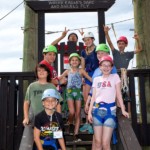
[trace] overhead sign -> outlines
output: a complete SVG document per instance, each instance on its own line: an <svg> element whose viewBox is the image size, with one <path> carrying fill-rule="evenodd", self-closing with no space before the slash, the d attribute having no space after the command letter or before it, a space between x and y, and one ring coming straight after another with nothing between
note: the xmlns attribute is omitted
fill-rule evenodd
<svg viewBox="0 0 150 150"><path fill-rule="evenodd" d="M56 12L57 10L57 12L61 11L62 13L62 9L64 11L71 11L75 10L73 11L81 10L79 11L92 10L102 9L106 10L114 4L115 0L46 0L48 1L42 0L26 0L26 2L29 6L30 7L34 10L37 11L48 11L52 12L52 11Z"/></svg>
<svg viewBox="0 0 150 150"><path fill-rule="evenodd" d="M93 0L85 0L87 1L83 0L78 0L74 1L70 0L66 1L68 0L62 1L54 1L50 0L52 1L48 1L48 3L51 9L56 9L54 8L63 9L80 9L93 8L95 4L95 1Z"/></svg>

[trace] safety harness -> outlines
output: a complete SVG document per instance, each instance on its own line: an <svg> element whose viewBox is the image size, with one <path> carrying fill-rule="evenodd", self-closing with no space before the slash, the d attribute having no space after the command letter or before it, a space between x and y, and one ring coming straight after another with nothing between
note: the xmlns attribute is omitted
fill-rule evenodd
<svg viewBox="0 0 150 150"><path fill-rule="evenodd" d="M97 108L106 108L107 110L107 117L106 115L103 119L99 116L97 116L97 119L101 121L103 124L107 119L112 118L116 123L117 124L117 117L116 116L111 114L111 107L117 106L116 105L116 103L115 102L111 103L107 103L103 102L97 103L94 102L94 106ZM113 129L112 139L112 143L115 144L117 143L117 138L116 131L117 125L114 130ZM98 109L97 110L96 108L95 113L97 113Z"/></svg>

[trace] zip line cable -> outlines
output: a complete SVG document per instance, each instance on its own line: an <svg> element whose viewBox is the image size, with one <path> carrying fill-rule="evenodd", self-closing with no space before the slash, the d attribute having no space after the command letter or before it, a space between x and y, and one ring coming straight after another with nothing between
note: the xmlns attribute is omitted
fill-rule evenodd
<svg viewBox="0 0 150 150"><path fill-rule="evenodd" d="M115 22L106 24L107 25L111 25L114 29L114 26L112 25L116 24L128 21L133 20L135 18L130 18L128 19L127 19ZM46 31L45 34L51 34L63 32L64 31ZM81 29L86 29L93 28L97 28L99 26L92 26L90 27L80 28ZM79 30L79 28L75 28L75 29L68 30L71 31Z"/></svg>
<svg viewBox="0 0 150 150"><path fill-rule="evenodd" d="M15 10L21 5L25 2L23 1L19 4L13 9L1 18L0 17L0 22L2 20L10 14Z"/></svg>

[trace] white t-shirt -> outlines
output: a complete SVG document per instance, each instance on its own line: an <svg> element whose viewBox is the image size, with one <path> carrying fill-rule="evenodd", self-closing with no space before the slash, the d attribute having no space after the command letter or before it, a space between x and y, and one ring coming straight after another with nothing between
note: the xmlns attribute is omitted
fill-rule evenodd
<svg viewBox="0 0 150 150"><path fill-rule="evenodd" d="M115 102L116 96L116 87L115 89L116 83L117 85L120 81L121 83L120 78L118 75L119 74L111 74L106 78L102 77L104 76L95 77L92 85L93 88L96 88L96 92L95 101L96 103L103 102L110 103Z"/></svg>

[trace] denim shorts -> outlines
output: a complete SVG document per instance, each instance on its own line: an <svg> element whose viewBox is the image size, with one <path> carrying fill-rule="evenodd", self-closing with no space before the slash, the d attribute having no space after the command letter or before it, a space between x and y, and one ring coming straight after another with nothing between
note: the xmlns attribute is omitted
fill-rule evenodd
<svg viewBox="0 0 150 150"><path fill-rule="evenodd" d="M111 111L111 114L109 114L108 115L107 110L103 109L95 108L92 110L93 122L93 126L106 126L112 128L116 128L116 109Z"/></svg>

